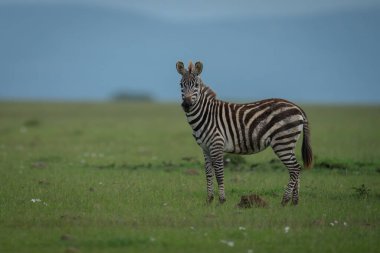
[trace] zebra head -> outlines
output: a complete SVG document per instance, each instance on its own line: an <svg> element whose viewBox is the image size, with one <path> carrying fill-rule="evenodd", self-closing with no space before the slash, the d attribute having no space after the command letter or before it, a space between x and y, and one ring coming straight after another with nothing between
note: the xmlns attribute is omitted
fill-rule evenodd
<svg viewBox="0 0 380 253"><path fill-rule="evenodd" d="M178 61L176 65L176 68L179 74L183 76L180 82L181 88L182 97L183 103L182 101L182 106L185 112L189 112L192 106L196 104L199 98L202 81L199 76L201 73L204 65L200 62L196 62L194 66L190 61L187 71L185 68L183 62Z"/></svg>

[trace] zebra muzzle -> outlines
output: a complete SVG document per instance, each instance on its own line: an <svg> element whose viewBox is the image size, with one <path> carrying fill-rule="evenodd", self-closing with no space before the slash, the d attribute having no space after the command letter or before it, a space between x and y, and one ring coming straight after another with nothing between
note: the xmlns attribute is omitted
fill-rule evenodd
<svg viewBox="0 0 380 253"><path fill-rule="evenodd" d="M185 98L182 103L181 105L185 112L189 112L190 108L192 104L191 98Z"/></svg>

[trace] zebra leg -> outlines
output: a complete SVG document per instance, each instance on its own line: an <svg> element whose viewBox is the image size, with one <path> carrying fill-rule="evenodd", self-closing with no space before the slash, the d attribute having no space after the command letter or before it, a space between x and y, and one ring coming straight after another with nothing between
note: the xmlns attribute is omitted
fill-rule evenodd
<svg viewBox="0 0 380 253"><path fill-rule="evenodd" d="M300 180L298 177L298 180L297 180L293 190L292 199L292 203L293 205L297 205L299 200L299 190L300 184Z"/></svg>
<svg viewBox="0 0 380 253"><path fill-rule="evenodd" d="M215 174L218 185L219 195L219 199L220 203L224 203L226 201L224 187L224 176L223 151L221 150L216 150L215 152L211 151L211 154L212 164L215 171Z"/></svg>
<svg viewBox="0 0 380 253"><path fill-rule="evenodd" d="M299 180L299 176L301 167L297 161L295 156L294 153L294 147L290 147L292 148L287 148L283 149L275 150L276 155L279 157L282 162L288 169L290 178L284 194L282 200L281 204L284 206L289 202L292 197L292 203L294 204L298 204L298 196L299 186L298 184Z"/></svg>
<svg viewBox="0 0 380 253"><path fill-rule="evenodd" d="M299 182L299 176L301 167L296 158L294 153L295 149L296 142L300 135L301 130L298 127L290 132L286 132L280 136L272 140L271 144L272 148L276 154L282 162L288 169L290 178L284 194L282 200L281 204L284 206L289 202L292 197L292 204L298 204Z"/></svg>
<svg viewBox="0 0 380 253"><path fill-rule="evenodd" d="M290 157L286 159L282 158L280 158L281 160L288 169L290 178L281 203L282 205L286 205L289 201L293 193L293 203L298 203L298 183L300 171L301 167L297 161L293 153L292 153Z"/></svg>
<svg viewBox="0 0 380 253"><path fill-rule="evenodd" d="M212 165L212 161L210 155L206 152L204 152L205 162L205 172L206 176L207 192L207 198L206 202L209 203L210 203L213 201L214 197L213 185L213 181L214 169Z"/></svg>

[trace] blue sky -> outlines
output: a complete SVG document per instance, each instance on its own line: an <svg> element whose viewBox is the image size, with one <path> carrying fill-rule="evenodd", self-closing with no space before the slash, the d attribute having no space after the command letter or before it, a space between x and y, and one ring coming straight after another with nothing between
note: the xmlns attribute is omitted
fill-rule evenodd
<svg viewBox="0 0 380 253"><path fill-rule="evenodd" d="M176 101L180 100L179 77L175 69L176 61L200 60L204 63L203 80L215 90L219 97L235 100L254 100L271 97L280 97L296 101L315 103L380 103L380 1L324 1L278 0L256 1L176 1L172 0L160 1L147 0L139 1L106 1L16 0L10 1L0 0L0 99L13 100L105 100L119 91L147 92L160 101Z"/></svg>

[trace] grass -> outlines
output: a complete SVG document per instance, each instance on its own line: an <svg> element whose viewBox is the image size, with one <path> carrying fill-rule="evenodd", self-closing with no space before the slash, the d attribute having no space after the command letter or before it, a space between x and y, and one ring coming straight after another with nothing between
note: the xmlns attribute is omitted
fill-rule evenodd
<svg viewBox="0 0 380 253"><path fill-rule="evenodd" d="M286 170L277 162L271 150L250 156L244 156L245 163L225 168L227 202L223 206L216 203L205 205L206 194L201 151L191 136L191 131L179 106L171 104L131 103L0 103L0 252L233 252L380 252L378 236L380 232L380 149L380 108L367 106L303 106L311 121L312 143L316 159L315 168L302 172L301 182L300 203L297 207L281 207L280 202L288 177ZM236 209L241 194L256 193L269 202L269 208Z"/></svg>

